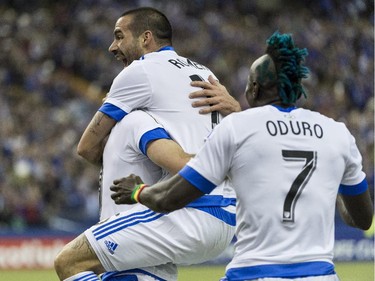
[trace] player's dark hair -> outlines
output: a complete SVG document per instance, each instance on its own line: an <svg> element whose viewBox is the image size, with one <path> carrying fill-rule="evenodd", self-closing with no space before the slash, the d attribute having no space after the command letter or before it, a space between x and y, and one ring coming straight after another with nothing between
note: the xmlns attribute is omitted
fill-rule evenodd
<svg viewBox="0 0 375 281"><path fill-rule="evenodd" d="M302 79L308 77L309 69L305 66L302 65L308 53L307 48L301 49L296 47L290 34L280 34L279 32L275 32L267 41L268 46L266 52L272 59L276 67L278 92L284 104L294 104L303 94L306 99L306 94L301 82Z"/></svg>
<svg viewBox="0 0 375 281"><path fill-rule="evenodd" d="M155 41L159 43L166 43L170 45L172 44L172 29L171 25L169 21L165 15L159 11L153 8L149 7L142 7L136 9L130 10L122 14L120 17L132 15L132 20L130 24L129 23L129 28L133 35L133 36L137 37L141 35L144 31L149 30L152 32L155 37Z"/></svg>

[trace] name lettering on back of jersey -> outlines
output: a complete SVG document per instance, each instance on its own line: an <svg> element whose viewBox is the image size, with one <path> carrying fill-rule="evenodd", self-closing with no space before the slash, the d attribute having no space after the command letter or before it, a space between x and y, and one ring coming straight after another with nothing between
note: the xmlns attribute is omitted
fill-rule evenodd
<svg viewBox="0 0 375 281"><path fill-rule="evenodd" d="M195 62L188 59L184 60L182 60L178 58L179 59L171 59L167 61L172 64L178 68L180 69L184 67L193 67L200 70L208 70L208 68L203 65L200 64Z"/></svg>
<svg viewBox="0 0 375 281"><path fill-rule="evenodd" d="M323 131L322 127L318 124L311 124L307 122L303 121L295 121L291 120L287 121L280 121L282 120L272 121L271 120L266 122L266 128L268 132L271 136L278 136L291 134L311 137L315 137L319 139L323 138Z"/></svg>

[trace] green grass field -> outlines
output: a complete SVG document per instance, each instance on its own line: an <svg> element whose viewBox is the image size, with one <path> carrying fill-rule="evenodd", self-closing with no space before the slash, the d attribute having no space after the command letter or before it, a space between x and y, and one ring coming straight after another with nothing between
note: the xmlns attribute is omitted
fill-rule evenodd
<svg viewBox="0 0 375 281"><path fill-rule="evenodd" d="M342 281L374 281L374 262L368 262L366 263L336 263L336 271ZM195 266L193 267L181 267L179 273L179 281L217 281L224 275L224 266ZM31 270L9 271L0 270L0 280L3 281L59 281L54 271L50 270Z"/></svg>

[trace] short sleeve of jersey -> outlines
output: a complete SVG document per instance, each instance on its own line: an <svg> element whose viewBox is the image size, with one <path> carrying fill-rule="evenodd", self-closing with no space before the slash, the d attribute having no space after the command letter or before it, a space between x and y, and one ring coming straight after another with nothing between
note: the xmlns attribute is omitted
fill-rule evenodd
<svg viewBox="0 0 375 281"><path fill-rule="evenodd" d="M223 182L229 170L236 148L233 129L232 129L230 116L228 116L218 125L215 128L208 138L202 148L193 159L191 159L183 169L179 173L182 177L204 193L209 193L218 185Z"/></svg>
<svg viewBox="0 0 375 281"><path fill-rule="evenodd" d="M348 132L349 147L348 156L346 162L346 168L341 182L340 189L340 193L345 194L350 194L354 195L359 194L363 192L367 189L367 183L365 179L365 174L362 169L362 157L355 142L355 138Z"/></svg>
<svg viewBox="0 0 375 281"><path fill-rule="evenodd" d="M133 110L139 108L146 108L149 106L151 98L151 87L146 73L141 62L139 61L134 61L133 63L119 73L119 74L114 80L108 93L104 104L98 110L116 120L119 121L127 114Z"/></svg>
<svg viewBox="0 0 375 281"><path fill-rule="evenodd" d="M148 144L152 141L159 139L171 139L171 138L162 125L156 122L150 115L145 112L140 110L137 110L132 112L122 120L120 124L125 123L124 130L124 134L131 134L133 138L133 144L136 145L133 149L137 151L141 151L145 155L147 155L146 150Z"/></svg>

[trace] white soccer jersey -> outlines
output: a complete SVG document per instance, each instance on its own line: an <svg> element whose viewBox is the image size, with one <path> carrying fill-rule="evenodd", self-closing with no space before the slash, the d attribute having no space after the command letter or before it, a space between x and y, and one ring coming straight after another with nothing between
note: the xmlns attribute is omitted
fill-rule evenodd
<svg viewBox="0 0 375 281"><path fill-rule="evenodd" d="M237 239L234 258L227 268L227 280L244 280L268 277L280 277L287 278L334 274L333 260L335 203L339 187L347 194L358 194L366 190L367 186L361 163L362 159L354 139L343 123L339 123L318 113L304 109L291 108L287 110L273 106L264 106L232 114L224 119L214 130L199 153L180 171L180 175L204 192L209 192L228 175L232 182L237 195Z"/></svg>
<svg viewBox="0 0 375 281"><path fill-rule="evenodd" d="M162 169L151 161L146 155L146 148L148 143L153 140L165 138L170 138L164 128L153 119L150 115L145 112L140 110L136 110L127 115L122 121L118 122L112 130L105 147L103 154L103 166L100 193L101 208L100 217L102 221L122 212L130 210L139 207L138 204L130 205L125 204L119 205L115 204L111 197L112 192L110 188L114 180L133 174L139 175L146 183L155 183L162 177L163 173ZM139 268L145 264L138 264L138 268L133 272L114 272L106 273L103 277L128 275L138 275L137 280L175 280L177 275L177 269L174 264L170 263L157 266Z"/></svg>
<svg viewBox="0 0 375 281"><path fill-rule="evenodd" d="M122 121L118 122L112 130L105 147L103 154L103 165L101 189L100 191L101 205L100 219L102 220L121 212L126 211L134 207L134 205L116 205L110 196L113 192L109 189L114 180L133 174L139 175L144 182L151 184L156 183L162 176L162 169L151 161L146 155L146 146L148 142L157 139L166 138L170 138L162 126L155 121L150 115L140 110L139 110L127 115Z"/></svg>
<svg viewBox="0 0 375 281"><path fill-rule="evenodd" d="M208 76L213 74L209 69L202 65L180 56L174 51L172 47L164 47L160 51L150 53L145 55L139 60L133 61L129 66L122 70L114 80L105 102L99 110L114 119L119 121L128 113L137 108L142 108L151 114L157 121L161 123L173 139L181 145L185 152L195 154L204 143L204 139L208 136L212 129L212 116L199 114L198 109L191 106L191 101L188 96L189 94L197 89L189 85L192 80L207 80ZM234 192L226 183L217 188L210 194L222 196L225 191L225 198L235 198ZM205 206L210 203L206 200L201 199L196 202L196 206L200 205ZM217 205L216 201L210 202ZM222 117L218 115L218 119ZM221 202L220 204L228 204Z"/></svg>

